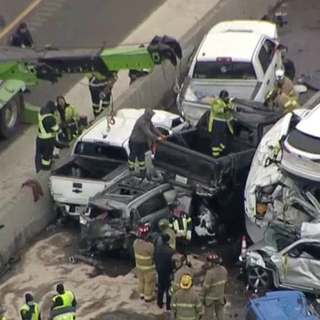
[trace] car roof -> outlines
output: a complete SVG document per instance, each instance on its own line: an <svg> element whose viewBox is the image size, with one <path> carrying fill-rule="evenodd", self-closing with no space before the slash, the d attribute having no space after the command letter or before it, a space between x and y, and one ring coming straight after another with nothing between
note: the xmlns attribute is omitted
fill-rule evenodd
<svg viewBox="0 0 320 320"><path fill-rule="evenodd" d="M108 132L107 129L108 125L107 118L105 117L96 123L83 134L82 135L79 140L86 142L104 142L109 144L113 146L117 146L121 147L129 138L132 131L134 125L138 118L144 113L145 109L132 109L128 108L119 110L115 118L115 124L110 126L110 130ZM172 121L179 116L169 112L162 110L154 110L155 114L152 120L153 123L159 125L161 124L171 129Z"/></svg>
<svg viewBox="0 0 320 320"><path fill-rule="evenodd" d="M166 184L161 181L156 181L144 179L142 180L141 178L133 176L128 176L115 183L109 186L102 191L98 193L92 198L90 202L99 205L102 199L112 199L116 201L128 204L135 199L160 186ZM123 192L128 191L128 195L119 194L120 188ZM170 186L168 183L168 188Z"/></svg>
<svg viewBox="0 0 320 320"><path fill-rule="evenodd" d="M314 137L320 138L319 122L320 116L320 104L319 104L315 107L297 124L296 129L300 131L301 132Z"/></svg>
<svg viewBox="0 0 320 320"><path fill-rule="evenodd" d="M274 292L268 292L263 295L256 298L250 298L250 302L253 307L260 312L260 314L269 320L281 320L290 319L292 320L313 319L308 316L306 306L305 308L306 300L305 296L302 292L296 291L276 291Z"/></svg>
<svg viewBox="0 0 320 320"><path fill-rule="evenodd" d="M206 37L198 53L197 57L197 61L216 61L217 58L232 58L232 61L247 62L251 62L254 53L257 47L263 36L259 34L248 33L244 32L228 32L224 33L209 33Z"/></svg>

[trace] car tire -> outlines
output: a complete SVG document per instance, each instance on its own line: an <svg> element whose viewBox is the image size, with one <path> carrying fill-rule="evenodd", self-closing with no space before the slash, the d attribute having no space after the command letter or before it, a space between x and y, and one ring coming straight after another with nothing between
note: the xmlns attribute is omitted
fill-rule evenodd
<svg viewBox="0 0 320 320"><path fill-rule="evenodd" d="M0 111L0 138L8 139L17 134L23 121L24 100L22 95L18 94L11 99Z"/></svg>
<svg viewBox="0 0 320 320"><path fill-rule="evenodd" d="M250 287L251 288L255 290L261 291L265 291L269 289L273 286L273 280L272 273L269 271L259 266L254 266L256 267L252 267L248 268L247 273L247 282Z"/></svg>
<svg viewBox="0 0 320 320"><path fill-rule="evenodd" d="M285 69L285 73L288 78L292 80L295 78L296 71L295 66L292 60L288 59L284 59L283 62L284 67Z"/></svg>

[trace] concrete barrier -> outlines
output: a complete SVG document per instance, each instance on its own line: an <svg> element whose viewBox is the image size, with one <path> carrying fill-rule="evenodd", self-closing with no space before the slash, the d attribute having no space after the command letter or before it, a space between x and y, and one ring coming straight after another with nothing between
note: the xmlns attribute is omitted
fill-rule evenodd
<svg viewBox="0 0 320 320"><path fill-rule="evenodd" d="M5 228L0 231L0 252L5 262L19 250L25 246L32 238L49 224L55 217L52 207L51 199L48 184L49 173L43 172L36 177L42 186L45 195L38 202L34 203L32 190L26 187L22 189L5 206L1 208L0 217L0 224L5 224ZM197 46L206 32L216 23L223 20L234 19L258 19L268 12L269 8L274 6L278 0L222 0L198 23L180 39L182 45L186 56L183 60L181 66L181 71L186 72L187 57L193 47ZM115 101L115 110L130 107L142 108L149 107L162 107L166 108L170 103L173 91L172 90L175 80L175 71L170 64L166 64L165 66L157 67L148 77L137 80L128 90Z"/></svg>

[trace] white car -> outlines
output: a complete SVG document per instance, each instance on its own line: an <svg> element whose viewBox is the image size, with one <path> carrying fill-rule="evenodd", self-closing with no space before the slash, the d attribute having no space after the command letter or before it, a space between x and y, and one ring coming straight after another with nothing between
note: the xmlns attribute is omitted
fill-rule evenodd
<svg viewBox="0 0 320 320"><path fill-rule="evenodd" d="M144 109L122 109L117 112L115 119L115 124L109 126L108 120L105 117L96 123L82 134L75 142L71 155L68 161L53 169L49 184L52 196L56 205L65 215L78 217L79 213L86 208L89 198L93 196L111 184L115 183L129 174L127 168L127 163L129 152L128 141L134 125L138 118L144 113ZM182 121L178 115L162 110L154 110L155 114L152 120L154 124L163 134L167 135L174 131L182 130L188 123ZM149 148L146 154L146 159L147 167L151 162L152 153Z"/></svg>
<svg viewBox="0 0 320 320"><path fill-rule="evenodd" d="M283 174L280 167L282 152L276 155L274 149L278 142L284 136L288 135L294 127L299 119L307 116L310 110L304 109L294 110L294 113L289 113L282 118L265 134L260 143L253 158L244 193L246 226L247 231L252 241L257 242L261 240L265 229L271 221L275 220L298 227L305 221L307 222L317 216L317 205L313 198L313 195L309 192L302 193L300 188L296 181Z"/></svg>
<svg viewBox="0 0 320 320"><path fill-rule="evenodd" d="M299 179L304 184L320 184L320 125L319 121L320 117L320 104L319 104L303 118L289 134L284 143L284 148L281 163L281 168L294 179Z"/></svg>
<svg viewBox="0 0 320 320"><path fill-rule="evenodd" d="M276 25L270 22L265 21L245 20L241 21L227 21L219 23L212 28L204 38L193 58L187 75L177 100L177 104L181 115L194 126L203 114L209 107L206 102L209 97L214 97L222 90L227 90L231 97L236 97L240 99L249 99L264 102L266 93L273 88L275 81L275 70L279 68L284 68L282 58L282 54L288 49L280 44Z"/></svg>

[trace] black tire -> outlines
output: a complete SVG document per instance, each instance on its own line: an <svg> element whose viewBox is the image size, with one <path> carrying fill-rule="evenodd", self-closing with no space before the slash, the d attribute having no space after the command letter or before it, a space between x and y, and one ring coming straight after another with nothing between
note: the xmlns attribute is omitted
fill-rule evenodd
<svg viewBox="0 0 320 320"><path fill-rule="evenodd" d="M265 291L270 289L273 285L273 278L271 272L261 267L257 266L253 267L248 268L247 273L247 282L250 287L251 288L255 290L261 291Z"/></svg>
<svg viewBox="0 0 320 320"><path fill-rule="evenodd" d="M285 73L288 78L292 80L294 80L296 72L295 66L292 60L288 59L283 59L283 64L285 69Z"/></svg>
<svg viewBox="0 0 320 320"><path fill-rule="evenodd" d="M18 94L12 98L0 111L0 137L6 139L10 138L19 132L20 127L23 121L24 104L24 100L22 94Z"/></svg>

